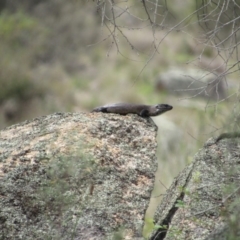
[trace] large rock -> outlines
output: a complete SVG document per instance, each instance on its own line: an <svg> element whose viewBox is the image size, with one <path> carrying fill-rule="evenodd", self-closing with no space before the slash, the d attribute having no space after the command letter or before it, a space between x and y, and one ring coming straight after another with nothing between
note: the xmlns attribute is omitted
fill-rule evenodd
<svg viewBox="0 0 240 240"><path fill-rule="evenodd" d="M153 231L150 240L171 240L175 239L182 240L215 240L240 239L240 208L239 199L240 169L239 165L240 161L240 139L224 139L217 142L212 137L196 155L193 163L184 169L174 181L164 197L155 214L155 222L158 229Z"/></svg>
<svg viewBox="0 0 240 240"><path fill-rule="evenodd" d="M156 89L159 91L165 91L172 94L179 96L194 97L199 97L212 100L223 100L226 96L226 83L224 78L221 73L213 73L197 69L184 69L174 68L162 73L157 77L156 82Z"/></svg>
<svg viewBox="0 0 240 240"><path fill-rule="evenodd" d="M141 239L145 212L149 203L151 193L154 183L154 176L157 166L155 153L157 145L156 140L156 127L146 120L135 115L122 116L113 114L67 113L65 114L55 114L24 122L5 129L0 132L0 239L7 239L103 239L112 239L113 235L117 237L122 236L126 239Z"/></svg>

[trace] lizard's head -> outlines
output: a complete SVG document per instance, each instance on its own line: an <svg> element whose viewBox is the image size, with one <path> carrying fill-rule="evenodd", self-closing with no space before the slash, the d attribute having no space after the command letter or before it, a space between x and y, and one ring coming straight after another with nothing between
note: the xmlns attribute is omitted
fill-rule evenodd
<svg viewBox="0 0 240 240"><path fill-rule="evenodd" d="M173 107L167 104L158 104L156 105L155 106L155 112L154 116L156 116L164 113L171 110Z"/></svg>

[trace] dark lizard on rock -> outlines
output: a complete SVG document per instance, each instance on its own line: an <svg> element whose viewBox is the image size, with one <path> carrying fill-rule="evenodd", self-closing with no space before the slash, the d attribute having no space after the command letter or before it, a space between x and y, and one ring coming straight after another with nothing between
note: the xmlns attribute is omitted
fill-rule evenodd
<svg viewBox="0 0 240 240"><path fill-rule="evenodd" d="M171 110L173 107L167 104L148 105L140 104L119 103L116 104L111 104L98 107L93 109L92 112L93 112L114 113L123 115L130 114L136 114L142 117L151 117L160 115L166 112Z"/></svg>

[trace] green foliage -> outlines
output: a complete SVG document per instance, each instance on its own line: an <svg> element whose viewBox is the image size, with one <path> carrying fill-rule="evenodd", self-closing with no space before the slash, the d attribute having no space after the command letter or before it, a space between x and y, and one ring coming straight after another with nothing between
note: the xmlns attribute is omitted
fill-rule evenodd
<svg viewBox="0 0 240 240"><path fill-rule="evenodd" d="M56 211L62 213L71 206L74 206L79 199L79 188L88 177L89 179L91 175L94 174L94 161L90 158L80 154L79 156L65 157L61 157L51 162L48 168L47 173L47 178L42 184L42 186L39 192L39 196L42 201L45 201L47 208L51 211Z"/></svg>
<svg viewBox="0 0 240 240"><path fill-rule="evenodd" d="M36 20L28 16L22 12L18 12L15 14L10 14L6 12L4 12L0 14L0 35L1 41L5 41L9 43L10 40L11 47L12 46L16 46L20 47L24 40L24 39L28 39L28 35L34 28L37 24Z"/></svg>
<svg viewBox="0 0 240 240"><path fill-rule="evenodd" d="M32 86L32 84L30 80L27 76L13 76L9 75L10 79L10 81L0 81L2 87L0 89L0 102L4 100L5 99L13 97L21 98L25 98L28 94L28 93Z"/></svg>
<svg viewBox="0 0 240 240"><path fill-rule="evenodd" d="M190 195L190 192L188 188L183 187L179 187L179 189L178 189L181 194L182 192L186 195Z"/></svg>
<svg viewBox="0 0 240 240"><path fill-rule="evenodd" d="M157 225L157 223L154 227L154 229L167 230L167 225Z"/></svg>
<svg viewBox="0 0 240 240"><path fill-rule="evenodd" d="M158 230L167 231L168 227L167 225L159 225L154 223L154 219L152 218L145 218L145 225L143 235L147 238L145 239L149 239L147 237L151 234L153 230L157 230L158 228Z"/></svg>
<svg viewBox="0 0 240 240"><path fill-rule="evenodd" d="M154 224L154 220L153 218L145 217L145 224L143 234L144 236L148 236L150 233L151 235L151 233L155 226Z"/></svg>
<svg viewBox="0 0 240 240"><path fill-rule="evenodd" d="M76 173L77 168L74 168L74 162L69 159L60 158L51 163L47 172L47 180L43 183L40 191L39 192L39 200L44 201L49 211L59 211L57 212L62 213L67 209L76 201L76 196L73 191L69 191L71 190L70 186L71 178L73 178Z"/></svg>
<svg viewBox="0 0 240 240"><path fill-rule="evenodd" d="M41 94L43 90L40 83L34 82L31 72L31 68L30 66L33 62L33 56L38 52L39 40L37 37L40 30L39 25L35 19L27 15L20 11L13 14L8 13L3 11L0 15L0 52L1 56L0 61L0 86L1 84L0 93L0 103L6 99L13 98L17 98L20 100L24 100L31 97L35 95ZM30 38L34 36L38 39L34 41Z"/></svg>
<svg viewBox="0 0 240 240"><path fill-rule="evenodd" d="M181 208L185 208L186 206L185 202L181 200L177 200L177 204L176 202L175 207Z"/></svg>
<svg viewBox="0 0 240 240"><path fill-rule="evenodd" d="M195 183L200 183L201 179L201 173L199 171L195 171L192 176L193 179Z"/></svg>

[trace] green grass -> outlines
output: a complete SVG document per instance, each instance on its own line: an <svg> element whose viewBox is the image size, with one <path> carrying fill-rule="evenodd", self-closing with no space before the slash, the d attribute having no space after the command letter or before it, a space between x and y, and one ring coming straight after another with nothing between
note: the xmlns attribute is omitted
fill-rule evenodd
<svg viewBox="0 0 240 240"><path fill-rule="evenodd" d="M1 38L7 41L11 40L19 34L27 34L27 31L31 31L35 26L36 28L37 23L36 19L32 18L20 11L13 14L11 14L7 12L2 12L0 16L0 34Z"/></svg>

